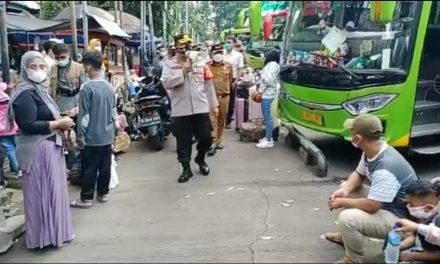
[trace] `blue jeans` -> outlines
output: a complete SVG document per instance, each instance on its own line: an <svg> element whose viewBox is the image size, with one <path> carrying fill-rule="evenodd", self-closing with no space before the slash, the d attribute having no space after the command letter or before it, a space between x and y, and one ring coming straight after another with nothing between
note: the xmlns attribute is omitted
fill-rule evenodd
<svg viewBox="0 0 440 264"><path fill-rule="evenodd" d="M1 145L5 148L6 154L9 160L11 171L15 172L19 171L19 164L16 155L16 149L15 136L8 136L4 137L0 137L0 141Z"/></svg>
<svg viewBox="0 0 440 264"><path fill-rule="evenodd" d="M273 98L263 98L261 104L263 117L265 126L266 134L266 138L269 142L270 141L272 140L273 126L273 120L271 110L272 106Z"/></svg>

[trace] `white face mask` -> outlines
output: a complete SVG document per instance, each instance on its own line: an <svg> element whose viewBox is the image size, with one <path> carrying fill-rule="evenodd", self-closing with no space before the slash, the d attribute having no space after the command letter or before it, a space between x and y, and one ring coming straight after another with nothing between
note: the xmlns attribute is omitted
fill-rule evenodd
<svg viewBox="0 0 440 264"><path fill-rule="evenodd" d="M102 50L101 46L97 46L94 48L95 50L96 51L102 52Z"/></svg>
<svg viewBox="0 0 440 264"><path fill-rule="evenodd" d="M223 60L223 54L216 54L214 55L213 56L213 60L216 62L222 62Z"/></svg>
<svg viewBox="0 0 440 264"><path fill-rule="evenodd" d="M430 219L432 217L437 213L437 206L432 210L430 212L426 212L424 208L425 208L425 206L415 207L409 207L408 205L408 209L411 215L416 218L422 220Z"/></svg>
<svg viewBox="0 0 440 264"><path fill-rule="evenodd" d="M58 62L58 66L61 67L65 67L67 66L69 62L69 58L66 58L66 59L59 61Z"/></svg>
<svg viewBox="0 0 440 264"><path fill-rule="evenodd" d="M43 82L47 79L47 72L42 70L38 70L34 71L35 70L32 70L28 71L28 78L32 81L39 84Z"/></svg>

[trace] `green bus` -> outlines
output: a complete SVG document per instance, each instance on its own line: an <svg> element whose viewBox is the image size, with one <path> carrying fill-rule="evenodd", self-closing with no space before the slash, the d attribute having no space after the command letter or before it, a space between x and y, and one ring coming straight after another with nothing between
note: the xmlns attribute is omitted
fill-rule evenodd
<svg viewBox="0 0 440 264"><path fill-rule="evenodd" d="M281 46L283 37L283 32L288 11L288 5L289 1L250 1L249 10L248 8L249 18L250 37L246 52L246 59L249 65L250 66L255 69L262 69L264 65L264 54L270 49L275 46Z"/></svg>
<svg viewBox="0 0 440 264"><path fill-rule="evenodd" d="M241 10L239 14L237 19L236 26L233 28L222 31L220 35L220 39L222 42L229 38L230 37L235 37L240 40L243 44L245 47L249 41L250 36L249 19L249 8L244 8L246 9Z"/></svg>
<svg viewBox="0 0 440 264"><path fill-rule="evenodd" d="M440 35L440 17L439 2L429 1L296 1L291 3L292 13L285 29L290 32L283 48L285 63L282 67L278 111L283 122L290 132L286 139L287 143L300 148L300 153L306 153L304 160L309 164L317 165L317 175L323 177L327 174L327 163L323 154L310 140L296 129L297 125L316 131L334 135L350 140L350 131L343 130L343 121L363 113L373 113L382 120L384 127L384 138L393 146L418 154L440 154L440 50L437 45Z"/></svg>

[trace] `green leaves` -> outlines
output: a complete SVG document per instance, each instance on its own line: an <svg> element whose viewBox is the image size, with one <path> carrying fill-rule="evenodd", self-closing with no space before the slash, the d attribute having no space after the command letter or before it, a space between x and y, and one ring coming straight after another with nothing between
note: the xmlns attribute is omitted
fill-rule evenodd
<svg viewBox="0 0 440 264"><path fill-rule="evenodd" d="M212 1L213 9L214 14L215 12L215 17L214 22L215 20L216 29L218 33L226 29L229 29L235 26L238 16L239 12L243 9L249 7L249 1Z"/></svg>

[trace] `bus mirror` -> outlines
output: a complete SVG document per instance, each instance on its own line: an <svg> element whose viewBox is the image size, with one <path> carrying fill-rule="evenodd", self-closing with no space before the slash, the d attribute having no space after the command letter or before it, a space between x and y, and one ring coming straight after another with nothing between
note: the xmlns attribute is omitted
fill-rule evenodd
<svg viewBox="0 0 440 264"><path fill-rule="evenodd" d="M236 28L244 28L245 26L245 22L248 14L248 10L250 9L246 8L242 10L241 10L238 16Z"/></svg>
<svg viewBox="0 0 440 264"><path fill-rule="evenodd" d="M371 1L370 12L370 18L372 22L379 24L385 24L389 23L393 20L395 9L396 9L397 1Z"/></svg>

